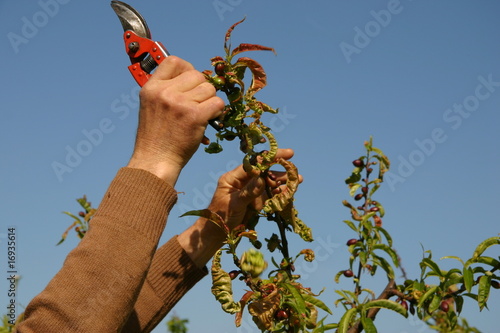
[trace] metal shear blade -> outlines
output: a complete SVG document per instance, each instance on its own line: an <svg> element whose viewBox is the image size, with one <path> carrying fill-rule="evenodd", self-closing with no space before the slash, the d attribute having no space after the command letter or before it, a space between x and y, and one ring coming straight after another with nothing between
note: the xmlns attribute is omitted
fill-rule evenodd
<svg viewBox="0 0 500 333"><path fill-rule="evenodd" d="M124 31L130 30L135 32L139 36L145 38L151 38L151 34L149 29L145 20L140 13L137 12L134 8L127 4L120 1L113 0L110 5L117 15L123 27Z"/></svg>

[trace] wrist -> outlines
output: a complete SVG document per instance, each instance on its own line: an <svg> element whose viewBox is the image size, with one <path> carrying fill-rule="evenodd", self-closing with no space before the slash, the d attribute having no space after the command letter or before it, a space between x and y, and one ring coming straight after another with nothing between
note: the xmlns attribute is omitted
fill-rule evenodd
<svg viewBox="0 0 500 333"><path fill-rule="evenodd" d="M194 263L200 268L204 267L217 251L219 249L223 246L226 236L223 230L214 223L204 218L199 218L194 224L178 236L178 242Z"/></svg>
<svg viewBox="0 0 500 333"><path fill-rule="evenodd" d="M159 178L163 180L173 187L175 187L175 185L182 169L182 168L174 163L170 163L163 161L150 161L133 156L129 162L127 166L131 168L140 169L147 171L153 174Z"/></svg>

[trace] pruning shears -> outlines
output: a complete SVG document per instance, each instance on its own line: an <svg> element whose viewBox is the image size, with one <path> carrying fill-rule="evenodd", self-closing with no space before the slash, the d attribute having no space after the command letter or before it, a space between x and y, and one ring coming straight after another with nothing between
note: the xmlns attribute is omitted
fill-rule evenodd
<svg viewBox="0 0 500 333"><path fill-rule="evenodd" d="M140 13L131 6L123 2L119 1L113 0L110 5L117 15L122 25L124 32L123 36L126 52L130 59L131 65L127 66L130 72L136 81L141 87L148 81L154 70L164 59L170 55L165 46L160 42L152 40L151 33L145 20ZM223 125L218 119L209 120L209 124L218 131L222 130Z"/></svg>

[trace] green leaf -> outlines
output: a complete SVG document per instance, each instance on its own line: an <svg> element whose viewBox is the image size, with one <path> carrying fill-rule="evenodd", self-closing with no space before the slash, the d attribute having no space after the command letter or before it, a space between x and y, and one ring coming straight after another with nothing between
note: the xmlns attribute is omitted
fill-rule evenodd
<svg viewBox="0 0 500 333"><path fill-rule="evenodd" d="M352 308L348 310L344 313L344 314L339 322L338 327L338 333L347 333L351 323L358 310L357 308Z"/></svg>
<svg viewBox="0 0 500 333"><path fill-rule="evenodd" d="M440 259L440 260L447 259L454 259L460 261L464 266L465 264L462 259L456 256L445 256L441 258Z"/></svg>
<svg viewBox="0 0 500 333"><path fill-rule="evenodd" d="M346 220L342 221L349 226L353 231L358 232L358 231L355 225L352 221Z"/></svg>
<svg viewBox="0 0 500 333"><path fill-rule="evenodd" d="M383 308L388 309L400 314L405 317L408 317L408 313L406 309L400 304L394 301L385 299L381 299L379 300L374 300L364 304L363 307L364 310L367 310L371 308Z"/></svg>
<svg viewBox="0 0 500 333"><path fill-rule="evenodd" d="M361 322L363 326L364 332L369 333L377 333L377 330L375 325L374 324L372 319L364 316L361 317Z"/></svg>
<svg viewBox="0 0 500 333"><path fill-rule="evenodd" d="M428 312L431 313L438 309L440 305L441 301L441 296L436 293L434 296L433 296L428 308Z"/></svg>
<svg viewBox="0 0 500 333"><path fill-rule="evenodd" d="M500 267L500 261L497 260L493 258L484 256L479 256L481 257L476 258L475 262L478 263L484 264L494 267L492 268L496 268Z"/></svg>
<svg viewBox="0 0 500 333"><path fill-rule="evenodd" d="M362 177L360 173L357 173L353 172L350 177L348 177L345 181L346 184L349 184L358 182Z"/></svg>
<svg viewBox="0 0 500 333"><path fill-rule="evenodd" d="M309 294L302 294L303 298L305 301L310 303L328 313L331 315L333 314L332 312L324 302Z"/></svg>
<svg viewBox="0 0 500 333"><path fill-rule="evenodd" d="M323 328L326 332L326 330L330 330L338 328L338 324L336 323L332 323L330 324L324 325Z"/></svg>
<svg viewBox="0 0 500 333"><path fill-rule="evenodd" d="M468 292L471 292L474 282L473 272L471 268L469 267L465 267L464 265L463 274L463 280L465 287Z"/></svg>
<svg viewBox="0 0 500 333"><path fill-rule="evenodd" d="M343 271L339 271L335 276L334 279L335 283L339 283L340 277L341 276L343 275Z"/></svg>
<svg viewBox="0 0 500 333"><path fill-rule="evenodd" d="M361 186L361 184L357 183L353 183L355 184L349 184L350 189L349 194L350 192L350 196L354 196L356 192Z"/></svg>
<svg viewBox="0 0 500 333"><path fill-rule="evenodd" d="M420 265L429 267L435 274L441 277L443 276L441 270L437 264L429 258L425 258L421 261Z"/></svg>
<svg viewBox="0 0 500 333"><path fill-rule="evenodd" d="M387 275L388 279L394 279L394 272L391 266L383 257L378 257L380 256L373 255L374 259L374 263L375 263L380 266L384 269Z"/></svg>
<svg viewBox="0 0 500 333"><path fill-rule="evenodd" d="M389 232L382 227L375 227L375 229L377 232L381 232L385 237L387 241L388 245L392 247L393 241L392 242L392 238L389 233Z"/></svg>
<svg viewBox="0 0 500 333"><path fill-rule="evenodd" d="M302 294L298 291L296 287L287 283L282 283L281 285L287 289L289 291L293 298L294 302L296 306L296 310L300 313L306 313L306 307L304 299Z"/></svg>
<svg viewBox="0 0 500 333"><path fill-rule="evenodd" d="M491 276L487 275L482 275L479 281L478 292L478 303L480 310L481 311L487 304L487 299L488 301L491 285Z"/></svg>
<svg viewBox="0 0 500 333"><path fill-rule="evenodd" d="M395 266L395 267L399 267L399 261L398 257L396 253L393 249L388 246L384 244L375 244L373 247L374 250L381 250L387 253L391 258Z"/></svg>
<svg viewBox="0 0 500 333"><path fill-rule="evenodd" d="M500 237L496 236L487 239L478 245L475 250L473 256L473 258L476 258L482 255L483 252L491 246L500 244Z"/></svg>
<svg viewBox="0 0 500 333"><path fill-rule="evenodd" d="M223 152L223 147L217 142L211 142L208 146L204 148L205 152L211 154L216 154L221 152L222 150Z"/></svg>
<svg viewBox="0 0 500 333"><path fill-rule="evenodd" d="M456 296L454 299L456 307L456 311L459 315L461 313L463 306L464 300L462 296Z"/></svg>
<svg viewBox="0 0 500 333"><path fill-rule="evenodd" d="M432 296L437 292L439 287L438 286L434 286L430 288L421 296L421 297L418 302L418 307L422 307L422 306L427 299Z"/></svg>

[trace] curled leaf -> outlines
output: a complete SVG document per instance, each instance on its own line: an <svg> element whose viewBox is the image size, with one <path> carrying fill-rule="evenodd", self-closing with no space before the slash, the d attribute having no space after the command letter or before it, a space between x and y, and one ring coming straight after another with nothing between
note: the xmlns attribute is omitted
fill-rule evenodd
<svg viewBox="0 0 500 333"><path fill-rule="evenodd" d="M267 77L265 72L262 66L258 62L253 59L246 57L242 57L237 60L237 62L232 66L237 69L240 68L249 68L252 74L252 80L250 86L247 90L245 94L245 98L250 98L258 91L265 87L267 83Z"/></svg>
<svg viewBox="0 0 500 333"><path fill-rule="evenodd" d="M239 47L234 48L232 52L231 51L231 56L234 56L240 53L250 51L272 51L275 55L276 53L277 52L273 48L260 45L256 44L251 44L243 43L238 46Z"/></svg>
<svg viewBox="0 0 500 333"><path fill-rule="evenodd" d="M231 46L230 43L228 46L228 41L230 40L232 32L235 28L238 25L245 21L246 18L243 18L243 19L237 22L230 27L227 31L225 36L224 47L225 50L227 55L229 55L229 51Z"/></svg>
<svg viewBox="0 0 500 333"><path fill-rule="evenodd" d="M261 275L263 271L267 268L267 263L264 258L263 253L253 248L252 248L243 253L240 261L241 269L246 272L250 273L253 278L255 278Z"/></svg>
<svg viewBox="0 0 500 333"><path fill-rule="evenodd" d="M221 267L220 261L222 252L221 250L218 250L213 259L211 271L212 277L212 286L211 290L216 299L220 303L222 308L225 312L233 314L241 311L241 304L234 302L233 298L232 285L232 281L228 273L224 271Z"/></svg>
<svg viewBox="0 0 500 333"><path fill-rule="evenodd" d="M280 295L277 288L272 284L274 290L267 296L259 300L252 302L248 307L249 312L252 316L253 321L256 323L257 327L263 331L267 330L271 330L273 327L273 320L274 314L278 308L280 304Z"/></svg>

